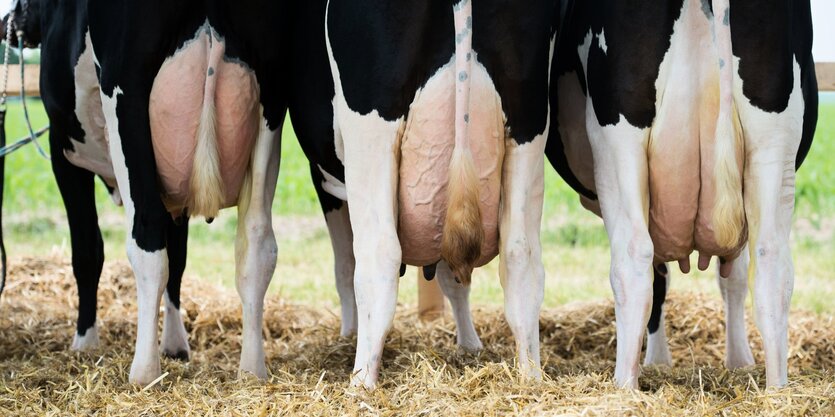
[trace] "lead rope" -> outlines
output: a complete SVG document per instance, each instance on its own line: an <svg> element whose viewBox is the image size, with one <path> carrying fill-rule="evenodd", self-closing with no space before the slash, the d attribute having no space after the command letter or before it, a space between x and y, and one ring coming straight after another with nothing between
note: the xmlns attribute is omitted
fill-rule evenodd
<svg viewBox="0 0 835 417"><path fill-rule="evenodd" d="M18 47L21 52L20 69L21 85L20 96L24 112L24 118L28 132L27 136L17 141L11 145L7 146L4 139L0 145L0 159L29 143L34 142L40 155L49 161L50 159L37 140L50 129L48 125L36 131L33 130L30 118L28 112L28 107L25 95L25 66L22 58L23 44L23 31L18 28L17 33L19 43ZM11 35L14 31L15 4L9 13L8 26L5 39L6 45L4 53L2 91L0 95L0 112L4 122L6 112L7 90L9 71L9 63L11 39Z"/></svg>
<svg viewBox="0 0 835 417"><path fill-rule="evenodd" d="M21 52L20 67L20 77L21 81L20 92L20 97L24 113L24 118L29 134L29 140L34 143L40 155L45 159L50 160L50 158L37 140L40 135L37 135L32 126L28 111L27 101L25 94L25 66L22 52L24 47L23 44L23 34L22 30L18 30L19 51Z"/></svg>
<svg viewBox="0 0 835 417"><path fill-rule="evenodd" d="M0 109L5 115L6 106L9 69L10 48L11 36L13 31L15 12L13 8L9 14L8 25L6 32L3 68L2 95L0 95Z"/></svg>

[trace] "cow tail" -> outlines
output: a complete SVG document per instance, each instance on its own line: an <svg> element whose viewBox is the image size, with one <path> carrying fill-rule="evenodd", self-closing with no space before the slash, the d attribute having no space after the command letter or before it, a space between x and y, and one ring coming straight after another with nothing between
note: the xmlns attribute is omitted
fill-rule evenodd
<svg viewBox="0 0 835 417"><path fill-rule="evenodd" d="M744 145L742 131L734 99L734 69L729 11L729 0L713 0L715 40L718 52L720 69L719 80L719 113L716 127L715 146L715 157L716 199L713 214L713 224L716 241L722 248L734 248L740 242L745 224L741 167L738 161L744 153Z"/></svg>
<svg viewBox="0 0 835 417"><path fill-rule="evenodd" d="M194 160L190 182L189 213L194 216L203 216L207 218L214 218L223 207L225 198L224 188L220 172L220 162L217 144L216 127L215 93L218 76L215 72L222 56L222 51L217 51L218 45L214 38L214 34L210 31L208 35L209 66L204 87L204 97L197 134Z"/></svg>
<svg viewBox="0 0 835 417"><path fill-rule="evenodd" d="M481 249L484 236L479 203L479 182L469 144L468 134L470 91L470 72L472 57L472 4L470 0L462 0L453 6L455 26L455 137L453 155L450 163L448 189L448 203L444 226L441 250L442 257L449 265L456 279L465 284L469 284L472 271L481 254Z"/></svg>

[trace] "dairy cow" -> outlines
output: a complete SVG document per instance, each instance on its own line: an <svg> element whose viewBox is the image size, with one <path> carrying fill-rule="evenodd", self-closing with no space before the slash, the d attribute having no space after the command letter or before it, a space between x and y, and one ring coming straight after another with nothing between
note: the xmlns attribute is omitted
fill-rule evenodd
<svg viewBox="0 0 835 417"><path fill-rule="evenodd" d="M291 72L287 78L288 110L297 137L306 154L310 157L311 178L322 208L332 243L335 262L335 281L341 304L341 335L346 336L356 333L357 327L357 309L354 288L354 268L353 231L351 227L345 192L341 185L344 180L344 168L334 145L334 85L326 46L324 26L327 0L312 0L304 2L296 2L289 14L295 17L288 22L289 37L292 41L288 55L288 64ZM469 286L457 284L446 262L441 261L437 266L433 264L424 267L424 275L430 279L437 277L444 294L450 301L456 323L458 345L467 351L480 351L483 346L475 330L469 308Z"/></svg>
<svg viewBox="0 0 835 417"><path fill-rule="evenodd" d="M51 128L49 137L51 164L65 207L70 230L73 269L78 291L78 315L76 332L71 346L72 350L90 350L99 346L98 330L96 324L97 289L104 260L104 247L98 223L94 192L94 178L98 175L107 186L116 202L120 203L103 117L87 22L87 1L28 0L15 2L12 43L17 44L17 33L21 33L26 47L41 47L40 90ZM178 223L167 217L162 225L166 232L166 242L170 249L167 261L170 273L165 295L166 304L162 346L163 355L187 360L189 355L187 336L180 313L180 284L186 261L188 218L183 216ZM1 36L5 40L5 30L10 27L7 14Z"/></svg>
<svg viewBox="0 0 835 417"><path fill-rule="evenodd" d="M160 376L157 325L160 298L169 276L170 234L166 225L184 215L214 218L222 208L238 206L238 229L236 241L236 286L242 302L243 322L240 370L263 378L267 376L262 336L263 299L275 267L277 249L271 223L271 209L278 171L280 132L286 109L281 83L285 66L282 25L285 2L254 0L231 2L218 0L171 2L162 1L89 0L89 22L94 61L98 69L103 112L109 136L110 156L128 221L127 251L137 282L138 316L136 347L129 378L134 383L147 384Z"/></svg>
<svg viewBox="0 0 835 417"><path fill-rule="evenodd" d="M595 0L568 2L566 22L552 73L551 102L555 121L547 152L551 164L581 195L582 204L603 217L611 245L610 279L615 297L617 328L616 384L625 387L637 387L643 328L649 331L645 364L671 364L664 328L662 306L670 275L665 262L677 261L685 274L690 270L689 254L699 251L699 269L706 270L712 257L718 257L718 281L725 304L727 352L725 362L730 369L754 364L745 329L744 305L749 279L753 285L754 315L763 339L768 386L781 386L787 384L787 339L788 311L794 277L789 241L794 200L795 172L809 151L817 118L817 89L811 49L812 31L809 1L764 0L753 2L718 0L681 0L649 3Z"/></svg>
<svg viewBox="0 0 835 417"><path fill-rule="evenodd" d="M333 140L303 144L324 191L348 203L355 261L354 284L357 306L358 341L352 384L374 387L377 382L384 340L392 322L396 299L398 270L402 262L424 267L444 261L451 275L466 285L474 268L501 254L501 278L505 291L505 314L516 340L518 365L524 376L540 377L538 313L542 302L544 277L539 237L543 191L544 148L549 129L548 81L559 6L550 1L454 1L329 0L326 12L327 55L334 83L331 120L322 120L334 130Z"/></svg>

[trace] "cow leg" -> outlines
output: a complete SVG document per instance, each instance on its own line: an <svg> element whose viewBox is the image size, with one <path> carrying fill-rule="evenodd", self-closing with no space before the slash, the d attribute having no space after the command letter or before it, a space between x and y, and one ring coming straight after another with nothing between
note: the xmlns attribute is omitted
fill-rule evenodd
<svg viewBox="0 0 835 417"><path fill-rule="evenodd" d="M665 301L670 282L670 271L666 264L660 263L653 268L653 292L652 307L649 320L647 327L647 345L644 363L645 366L655 365L672 366L672 360L667 338L665 325L664 310L663 306Z"/></svg>
<svg viewBox="0 0 835 417"><path fill-rule="evenodd" d="M188 334L185 328L180 308L180 288L186 264L188 232L188 218L184 217L179 225L172 220L169 222L168 237L169 271L169 277L164 298L165 302L164 319L161 346L161 351L164 356L184 361L189 361L190 351L188 340Z"/></svg>
<svg viewBox="0 0 835 417"><path fill-rule="evenodd" d="M648 206L648 174L645 131L629 126L625 121L616 126L598 127L595 119L586 124L591 125L590 136L595 164L595 178L602 214L609 238L611 253L610 282L614 293L617 333L616 369L614 377L616 386L637 389L640 371L639 362L643 340L643 332L648 322L652 298L652 280L650 276L654 255L654 251L647 224Z"/></svg>
<svg viewBox="0 0 835 417"><path fill-rule="evenodd" d="M264 298L276 266L277 247L272 225L271 207L274 198L280 158L280 126L273 132L266 125L266 121L262 121L261 131L254 147L249 176L238 202L238 224L236 242L236 287L242 303L243 321L240 371L250 373L262 379L266 379L268 375L265 360L264 344L262 335Z"/></svg>
<svg viewBox="0 0 835 417"><path fill-rule="evenodd" d="M541 370L539 340L539 314L544 295L544 268L541 256L540 231L544 190L544 155L545 137L541 135L530 143L518 144L508 139L503 169L501 199L503 205L500 220L500 277L504 292L505 316L516 341L517 363L521 374L532 379L541 379Z"/></svg>
<svg viewBox="0 0 835 417"><path fill-rule="evenodd" d="M456 323L457 339L457 344L463 349L468 352L476 353L483 349L483 345L477 333L473 323L469 303L470 285L463 285L455 280L452 272L446 262L442 261L437 264L436 276L442 291L449 300L452 307L454 319Z"/></svg>
<svg viewBox="0 0 835 417"><path fill-rule="evenodd" d="M96 325L97 291L104 260L104 251L102 238L98 223L94 189L94 176L91 172L73 165L67 160L60 145L67 137L62 128L54 124L50 135L52 168L63 200L68 220L71 240L73 272L76 280L79 300L77 326L71 347L72 350L85 351L99 347L99 339Z"/></svg>
<svg viewBox="0 0 835 417"><path fill-rule="evenodd" d="M158 338L158 324L160 299L168 279L168 256L166 246L166 230L170 217L161 200L151 141L147 94L143 94L139 88L129 91L127 96L116 86L112 98L102 91L102 105L108 128L112 161L125 210L128 235L126 241L127 254L135 274L137 287L137 335L134 358L131 367L129 379L132 383L143 385L154 381L161 374Z"/></svg>
<svg viewBox="0 0 835 417"><path fill-rule="evenodd" d="M728 369L735 369L750 366L754 364L752 352L749 345L744 313L746 296L748 291L748 263L749 255L746 247L736 260L732 260L731 271L727 278L722 278L717 267L717 280L724 303L725 309L726 337L726 353L725 364Z"/></svg>
<svg viewBox="0 0 835 417"><path fill-rule="evenodd" d="M339 126L350 126L351 130L343 130L346 186L352 230L357 231L354 235L355 272L354 279L358 318L358 335L352 385L372 389L376 386L386 336L391 326L395 311L399 272L401 264L401 249L396 228L399 131L400 123L386 121L374 115L362 116L347 109L340 119Z"/></svg>
<svg viewBox="0 0 835 417"><path fill-rule="evenodd" d="M357 312L356 299L354 291L354 273L355 263L353 249L353 235L351 227L348 207L347 203L343 203L339 209L329 211L325 215L326 222L332 244L334 259L335 282L341 305L341 326L340 335L344 337L354 334L357 329Z"/></svg>
<svg viewBox="0 0 835 417"><path fill-rule="evenodd" d="M783 136L767 142L772 146L756 143L749 152L749 137L746 131L746 150L748 157L745 168L745 185L744 192L746 216L749 222L749 239L750 263L749 270L753 275L754 317L761 334L765 353L767 386L783 386L787 383L788 317L794 279L794 272L789 243L794 199L794 157L786 158L787 152L796 152L797 146L791 147L783 145L789 141ZM775 128L769 135L780 130Z"/></svg>

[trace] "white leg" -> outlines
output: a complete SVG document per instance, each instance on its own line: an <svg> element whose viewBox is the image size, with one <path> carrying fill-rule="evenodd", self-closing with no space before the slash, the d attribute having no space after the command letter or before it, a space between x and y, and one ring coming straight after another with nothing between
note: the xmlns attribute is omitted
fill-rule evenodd
<svg viewBox="0 0 835 417"><path fill-rule="evenodd" d="M639 362L643 339L643 332L648 322L652 291L651 271L654 254L653 244L649 235L647 223L648 203L648 172L646 152L647 133L643 130L632 127L622 120L617 126L601 128L590 123L590 135L595 161L595 177L602 213L609 238L611 251L610 280L615 298L615 306L617 333L617 358L614 378L617 386L627 388L637 388L640 373ZM594 115L590 108L588 114Z"/></svg>
<svg viewBox="0 0 835 417"><path fill-rule="evenodd" d="M268 376L266 367L262 333L263 320L264 298L276 266L277 248L272 225L271 208L275 191L280 159L280 135L276 132L270 131L262 119L261 132L256 142L252 157L249 178L245 185L238 203L238 225L236 241L236 287L242 303L242 348L239 371L253 374L263 380Z"/></svg>
<svg viewBox="0 0 835 417"><path fill-rule="evenodd" d="M647 329L647 345L644 363L645 366L655 365L664 366L672 366L672 359L666 334L665 319L665 311L664 306L667 292L670 282L670 270L668 266L662 263L654 267L653 292L653 304L649 322Z"/></svg>
<svg viewBox="0 0 835 417"><path fill-rule="evenodd" d="M340 335L344 337L354 334L357 329L357 310L354 289L354 275L355 263L353 249L353 234L351 228L348 206L345 202L340 209L325 214L326 222L331 240L334 255L336 288L339 296L341 307L341 328Z"/></svg>
<svg viewBox="0 0 835 417"><path fill-rule="evenodd" d="M137 305L138 313L135 352L129 375L129 382L142 385L150 383L161 374L158 338L158 328L160 298L165 288L168 278L168 258L166 249L148 251L141 248L135 237L140 234L149 241L164 235L160 229L166 227L162 218L167 215L162 207L161 200L155 208L152 195L145 203L149 207L141 207L142 212L143 229L138 232L134 230L135 217L137 209L131 197L131 187L148 192L157 188L140 182L142 175L136 175L136 184L132 184L129 180L126 158L122 148L122 142L124 134L132 135L126 141L130 140L134 146L141 150L143 145L150 146L150 139L147 144L141 142L150 138L142 137L142 132L120 131L117 113L117 102L126 108L138 107L140 114L147 114L147 102L142 100L140 93L135 97L126 98L119 87L113 89L113 98L102 93L102 107L110 136L110 150L112 162L125 210L127 235L126 244L127 255L135 274L137 291ZM164 246L164 242L150 242L155 246ZM134 167L138 171L144 167ZM135 159L136 155L129 156Z"/></svg>
<svg viewBox="0 0 835 417"><path fill-rule="evenodd" d="M532 142L517 146L514 141L508 139L505 157L502 180L502 209L500 223L500 278L504 290L505 316L516 340L517 362L522 376L534 379L541 379L541 370L539 340L539 314L544 294L544 268L541 257L540 233L544 186L544 156L545 136L540 134Z"/></svg>
<svg viewBox="0 0 835 417"><path fill-rule="evenodd" d="M358 339L352 384L372 389L376 386L385 339L392 323L395 310L401 260L401 252L396 226L399 132L400 123L386 121L374 115L362 116L348 110L346 105L340 119L339 126L351 126L351 130L342 130L344 140L346 185L352 230L362 232L354 234L355 273L354 278L358 317Z"/></svg>
<svg viewBox="0 0 835 417"><path fill-rule="evenodd" d="M726 337L726 355L725 364L728 369L735 369L754 365L754 359L749 345L745 319L745 301L748 290L748 263L749 257L748 251L746 247L736 260L732 261L730 275L726 278L722 278L717 270L717 279L724 303L725 309Z"/></svg>
<svg viewBox="0 0 835 417"><path fill-rule="evenodd" d="M436 277L444 294L449 300L452 307L454 318L456 322L457 342L459 346L468 352L477 352L483 350L483 345L477 333L472 320L471 312L469 306L469 300L470 286L456 282L452 272L446 262L442 261L438 263L436 271Z"/></svg>
<svg viewBox="0 0 835 417"><path fill-rule="evenodd" d="M789 243L791 222L794 200L794 158L784 163L772 163L782 156L770 149L752 152L746 166L745 189L745 202L746 214L749 220L749 247L750 263L749 270L754 280L754 306L755 320L762 336L765 354L767 382L768 386L783 386L787 384L788 326L788 316L794 280L794 272Z"/></svg>
<svg viewBox="0 0 835 417"><path fill-rule="evenodd" d="M160 350L164 356L184 361L188 361L190 356L190 350L188 342L188 336L180 310L171 302L166 291L164 298L165 302L165 311L161 345Z"/></svg>
<svg viewBox="0 0 835 417"><path fill-rule="evenodd" d="M158 377L161 373L158 338L158 330L160 299L165 289L168 277L168 264L167 253L165 249L153 252L147 252L138 247L135 240L129 237L127 244L128 257L135 273L137 284L137 302L138 312L137 335L135 354L130 373L130 382L142 385L148 384Z"/></svg>

